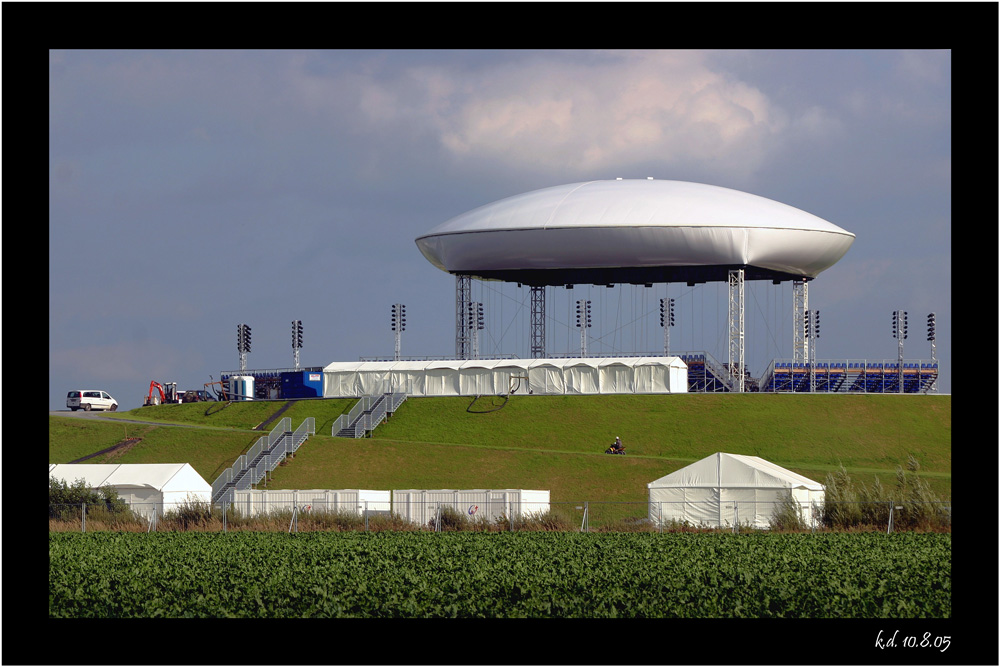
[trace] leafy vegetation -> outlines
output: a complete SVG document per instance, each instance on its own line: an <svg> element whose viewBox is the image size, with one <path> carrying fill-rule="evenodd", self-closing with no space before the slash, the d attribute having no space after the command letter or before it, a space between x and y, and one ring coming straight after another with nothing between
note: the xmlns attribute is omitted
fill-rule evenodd
<svg viewBox="0 0 1000 667"><path fill-rule="evenodd" d="M332 618L446 617L483 618L951 618L951 534L692 534L525 532L488 533L468 531L440 533L419 532L201 533L49 533L49 616L55 618L149 618L153 617Z"/></svg>
<svg viewBox="0 0 1000 667"><path fill-rule="evenodd" d="M119 497L116 491L112 486L108 485L95 489L90 488L84 479L77 479L73 483L49 476L49 507L50 517L55 516L63 512L68 508L75 509L79 506L85 504L94 509L101 508L113 513L122 513L128 510L127 504Z"/></svg>

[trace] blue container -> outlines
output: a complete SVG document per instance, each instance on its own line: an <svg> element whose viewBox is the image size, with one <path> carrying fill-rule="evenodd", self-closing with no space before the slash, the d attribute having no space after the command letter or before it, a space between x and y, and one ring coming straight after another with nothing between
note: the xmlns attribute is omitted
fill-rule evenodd
<svg viewBox="0 0 1000 667"><path fill-rule="evenodd" d="M323 386L321 370L285 371L281 375L282 398L313 398L322 397Z"/></svg>

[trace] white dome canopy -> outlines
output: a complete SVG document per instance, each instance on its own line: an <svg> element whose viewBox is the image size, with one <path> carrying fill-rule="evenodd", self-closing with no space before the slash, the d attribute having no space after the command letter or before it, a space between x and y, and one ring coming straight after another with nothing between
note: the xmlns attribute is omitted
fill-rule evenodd
<svg viewBox="0 0 1000 667"><path fill-rule="evenodd" d="M503 199L457 216L415 240L420 250L431 263L447 272L484 278L551 284L570 282L665 282L688 279L707 280L723 279L725 268L749 267L748 279L775 279L812 278L838 261L853 243L854 235L825 220L785 204L732 189L696 183L647 179L581 182L542 189Z"/></svg>

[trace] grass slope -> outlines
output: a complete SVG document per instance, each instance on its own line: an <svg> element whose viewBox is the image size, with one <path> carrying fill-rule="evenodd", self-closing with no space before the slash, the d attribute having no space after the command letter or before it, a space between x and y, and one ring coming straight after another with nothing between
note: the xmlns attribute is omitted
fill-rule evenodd
<svg viewBox="0 0 1000 667"><path fill-rule="evenodd" d="M604 501L645 501L647 483L717 451L759 456L823 483L827 474L843 465L857 482L870 483L877 476L886 487L894 485L894 472L911 454L919 461L921 474L941 497L951 497L951 396L936 396L691 394L666 396L515 396L502 407L499 398L410 398L391 419L377 428L374 438L347 440L329 437L332 422L355 403L348 399L295 401L284 413L296 429L307 416L316 419L316 432L292 460L275 470L267 488L307 489L503 488L550 489L553 502ZM114 415L114 419L157 420L162 426L102 422L64 417L50 417L50 463L68 462L109 446L125 435L143 438L140 443L113 459L118 462L189 462L209 483L272 427L251 431L282 406L284 402L252 402L225 406L208 404L152 406ZM604 455L603 451L617 434L629 449L626 457ZM87 463L102 463L115 454L92 458ZM175 428L167 424L187 424L195 428Z"/></svg>

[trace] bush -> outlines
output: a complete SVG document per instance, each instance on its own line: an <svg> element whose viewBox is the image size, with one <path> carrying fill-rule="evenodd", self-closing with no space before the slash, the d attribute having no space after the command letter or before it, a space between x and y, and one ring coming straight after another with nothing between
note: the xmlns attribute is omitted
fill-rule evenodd
<svg viewBox="0 0 1000 667"><path fill-rule="evenodd" d="M575 522L565 516L549 510L545 512L533 513L526 514L514 520L514 530L520 530L553 531L571 531L580 529Z"/></svg>
<svg viewBox="0 0 1000 667"><path fill-rule="evenodd" d="M221 511L213 509L211 503L197 500L188 500L181 504L164 512L162 519L165 528L173 528L184 530L213 528L217 525L221 525Z"/></svg>
<svg viewBox="0 0 1000 667"><path fill-rule="evenodd" d="M770 523L770 529L780 531L797 531L808 530L809 527L803 517L801 507L799 503L795 501L789 490L773 511Z"/></svg>
<svg viewBox="0 0 1000 667"><path fill-rule="evenodd" d="M71 484L60 479L50 476L49 483L49 506L50 518L79 518L82 505L86 504L89 512L102 508L111 514L125 514L130 512L128 506L118 495L114 488L108 485L95 489L89 487L84 479L78 479Z"/></svg>
<svg viewBox="0 0 1000 667"><path fill-rule="evenodd" d="M440 507L439 512L437 517L429 522L429 526L434 528L438 525L440 532L465 530L469 523L467 517L463 513L451 506L445 505Z"/></svg>

